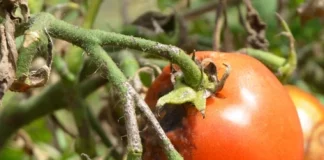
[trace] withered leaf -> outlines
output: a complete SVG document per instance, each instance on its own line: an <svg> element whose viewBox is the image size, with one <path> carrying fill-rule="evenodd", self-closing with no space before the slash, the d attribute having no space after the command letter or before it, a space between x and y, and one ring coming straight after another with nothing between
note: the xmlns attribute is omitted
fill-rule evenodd
<svg viewBox="0 0 324 160"><path fill-rule="evenodd" d="M19 7L21 10L21 14L23 17L23 22L27 22L29 20L30 14L29 8L28 5L28 0L0 0L0 15L3 17L5 17L6 13L9 13L10 15L11 20L16 20L14 21L22 22L21 18L16 16L15 13L17 8Z"/></svg>
<svg viewBox="0 0 324 160"><path fill-rule="evenodd" d="M151 11L149 11L138 17L132 24L138 26L140 26L156 33L162 33L160 32L168 33L173 32L175 29L175 18L174 14L169 15L165 15L159 12Z"/></svg>
<svg viewBox="0 0 324 160"><path fill-rule="evenodd" d="M10 46L8 46L6 34L5 27L2 23L0 26L0 36L1 36L0 40L1 44L0 55L0 79L0 102L2 98L5 92L6 92L13 82L15 78L15 62L10 57L10 49L7 48Z"/></svg>
<svg viewBox="0 0 324 160"><path fill-rule="evenodd" d="M249 47L251 47L255 49L267 50L269 43L267 39L266 38L266 29L267 25L265 23L261 18L258 13L256 9L254 9L250 0L244 0L244 2L246 6L247 11L245 19L242 17L241 16L241 21L243 21L243 24L245 28L248 33L247 42ZM241 11L240 12L242 15Z"/></svg>

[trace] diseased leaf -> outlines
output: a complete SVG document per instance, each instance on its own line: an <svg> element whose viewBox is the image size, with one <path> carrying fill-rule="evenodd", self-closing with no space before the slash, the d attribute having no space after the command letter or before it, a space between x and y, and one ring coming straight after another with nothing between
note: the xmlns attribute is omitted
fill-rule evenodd
<svg viewBox="0 0 324 160"><path fill-rule="evenodd" d="M13 82L15 78L15 72L17 56L17 52L15 46L15 42L13 36L13 32L9 33L8 32L8 27L12 27L14 28L13 24L8 21L4 22L7 24L6 26L2 24L0 26L0 44L1 42L0 51L0 98L0 102L5 93L9 88Z"/></svg>
<svg viewBox="0 0 324 160"><path fill-rule="evenodd" d="M248 46L256 49L267 50L269 45L269 43L266 37L266 30L267 26L263 20L261 18L258 13L256 9L254 9L250 0L245 0L244 2L246 6L247 10L247 12L245 18L245 20L242 16L242 20L246 30L248 33L247 42Z"/></svg>
<svg viewBox="0 0 324 160"><path fill-rule="evenodd" d="M138 26L140 26L156 33L169 33L174 31L175 29L175 17L173 14L169 15L165 15L159 12L150 11L145 13L136 19L132 24Z"/></svg>

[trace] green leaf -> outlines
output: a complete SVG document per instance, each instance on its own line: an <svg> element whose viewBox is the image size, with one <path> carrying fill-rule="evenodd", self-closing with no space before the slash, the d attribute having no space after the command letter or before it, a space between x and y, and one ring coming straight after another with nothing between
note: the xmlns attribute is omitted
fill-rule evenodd
<svg viewBox="0 0 324 160"><path fill-rule="evenodd" d="M206 100L206 99L204 96L204 90L200 90L196 91L190 87L186 85L181 82L181 78L176 81L175 89L167 94L163 96L158 100L157 105L158 110L161 110L164 105L167 104L174 104L178 105L186 103L191 103L194 105L196 109L202 113L203 117L205 116Z"/></svg>
<svg viewBox="0 0 324 160"><path fill-rule="evenodd" d="M196 97L196 91L191 88L192 87L186 86L182 86L182 87L175 89L169 93L160 98L157 103L157 107L159 108L166 104L183 104L189 102L193 102Z"/></svg>
<svg viewBox="0 0 324 160"><path fill-rule="evenodd" d="M33 142L37 142L50 143L52 142L53 137L50 131L49 130L48 125L46 121L46 118L41 118L35 121L34 121L30 124L23 128L27 131L27 132L31 138Z"/></svg>
<svg viewBox="0 0 324 160"><path fill-rule="evenodd" d="M162 10L163 10L170 7L174 6L174 4L175 4L180 0L159 0L157 1L158 7Z"/></svg>
<svg viewBox="0 0 324 160"><path fill-rule="evenodd" d="M19 148L6 147L2 149L0 153L0 159L7 160L23 160L27 159L27 157L23 151L23 150Z"/></svg>
<svg viewBox="0 0 324 160"><path fill-rule="evenodd" d="M44 0L29 0L28 2L28 6L30 9L31 14L38 13L41 11L44 4Z"/></svg>

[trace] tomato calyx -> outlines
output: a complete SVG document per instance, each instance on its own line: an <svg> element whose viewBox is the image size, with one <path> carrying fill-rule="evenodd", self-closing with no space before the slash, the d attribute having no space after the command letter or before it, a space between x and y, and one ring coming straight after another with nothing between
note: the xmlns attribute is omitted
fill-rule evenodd
<svg viewBox="0 0 324 160"><path fill-rule="evenodd" d="M193 59L196 63L201 69L202 74L200 85L197 89L192 88L185 83L183 74L181 70L176 71L171 64L171 82L173 83L174 89L167 94L159 98L156 105L157 110L158 114L163 108L164 104L173 104L177 106L182 104L189 103L193 104L197 110L201 113L203 117L205 117L206 99L211 96L220 91L221 91L230 73L231 67L227 64L222 64L225 66L226 70L220 79L218 78L217 71L217 67L211 59L207 58L200 61L196 60L193 55Z"/></svg>

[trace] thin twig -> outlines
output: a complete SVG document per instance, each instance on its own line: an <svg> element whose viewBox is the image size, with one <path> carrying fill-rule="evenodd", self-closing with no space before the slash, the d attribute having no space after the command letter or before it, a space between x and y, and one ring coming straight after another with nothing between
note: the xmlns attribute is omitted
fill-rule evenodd
<svg viewBox="0 0 324 160"><path fill-rule="evenodd" d="M18 137L23 138L21 139L25 142L24 143L23 147L25 152L30 156L34 155L34 145L30 137L27 132L22 129L20 129L19 131L18 129L17 136Z"/></svg>
<svg viewBox="0 0 324 160"><path fill-rule="evenodd" d="M93 111L89 108L87 108L87 113L90 123L90 124L92 128L98 135L102 141L106 146L106 147L111 149L110 154L111 154L115 157L120 157L119 153L116 150L116 146L113 146L113 145L109 138L107 137L105 132L100 123L96 118L92 112Z"/></svg>
<svg viewBox="0 0 324 160"><path fill-rule="evenodd" d="M129 13L129 2L131 1L127 0L123 0L119 1L121 2L121 12L123 24L125 25L129 24L130 21L128 13Z"/></svg>
<svg viewBox="0 0 324 160"><path fill-rule="evenodd" d="M136 92L132 87L129 87L129 92L133 95L135 99L136 105L141 111L148 120L148 121L150 124L154 129L158 137L162 143L167 156L168 156L169 159L182 159L180 155L179 155L166 135L163 130L159 123L155 117L155 115L153 114L148 106L143 100Z"/></svg>
<svg viewBox="0 0 324 160"><path fill-rule="evenodd" d="M223 0L225 1L224 4L224 12L223 10L224 18L224 37L222 50L226 52L228 52L233 51L234 47L233 35L228 25L228 20L227 9L227 5L228 1L227 0Z"/></svg>
<svg viewBox="0 0 324 160"><path fill-rule="evenodd" d="M217 7L219 3L218 1L212 1L214 2L210 2L200 7L189 11L183 14L184 19L188 20L192 20L201 15L208 12L215 10L216 6Z"/></svg>
<svg viewBox="0 0 324 160"><path fill-rule="evenodd" d="M223 15L224 9L224 0L220 0L217 6L216 12L214 33L213 39L214 41L213 46L213 50L218 51L219 51L221 42L221 37L222 29L224 21Z"/></svg>
<svg viewBox="0 0 324 160"><path fill-rule="evenodd" d="M90 30L79 28L65 22L56 19L52 16L46 13L42 13L36 16L34 20L40 21L47 28L49 32L52 37L59 38L70 42L83 48L87 48L89 44L93 45L94 42L102 46L105 45L112 45L122 47L127 47L143 51L161 56L166 58L180 67L184 74L186 84L194 88L198 88L200 84L200 79L201 75L200 71L198 67L185 52L178 48L170 45L166 45L156 42L139 38L128 36L123 35L115 33L96 30ZM35 27L36 31L39 26Z"/></svg>
<svg viewBox="0 0 324 160"><path fill-rule="evenodd" d="M73 138L76 138L77 137L76 134L71 131L64 126L53 113L51 114L49 115L51 116L49 116L51 120L55 125L61 129L67 134Z"/></svg>
<svg viewBox="0 0 324 160"><path fill-rule="evenodd" d="M135 105L133 95L129 92L127 92L125 96L126 103L124 103L124 108L125 126L127 131L127 135L128 147L130 147L130 148L128 155L130 157L141 157L143 150L139 133L136 116L135 109ZM128 86L129 84L130 83L125 83L125 88L133 88L132 86Z"/></svg>
<svg viewBox="0 0 324 160"><path fill-rule="evenodd" d="M96 150L96 146L94 138L91 131L91 128L87 113L87 108L89 107L86 101L82 98L81 97L79 90L79 88L75 86L74 85L72 91L70 94L70 103L69 107L70 107L73 114L74 119L76 123L78 131L78 136L76 140L75 147L75 151L80 154L85 153L91 157L93 157L97 155Z"/></svg>

